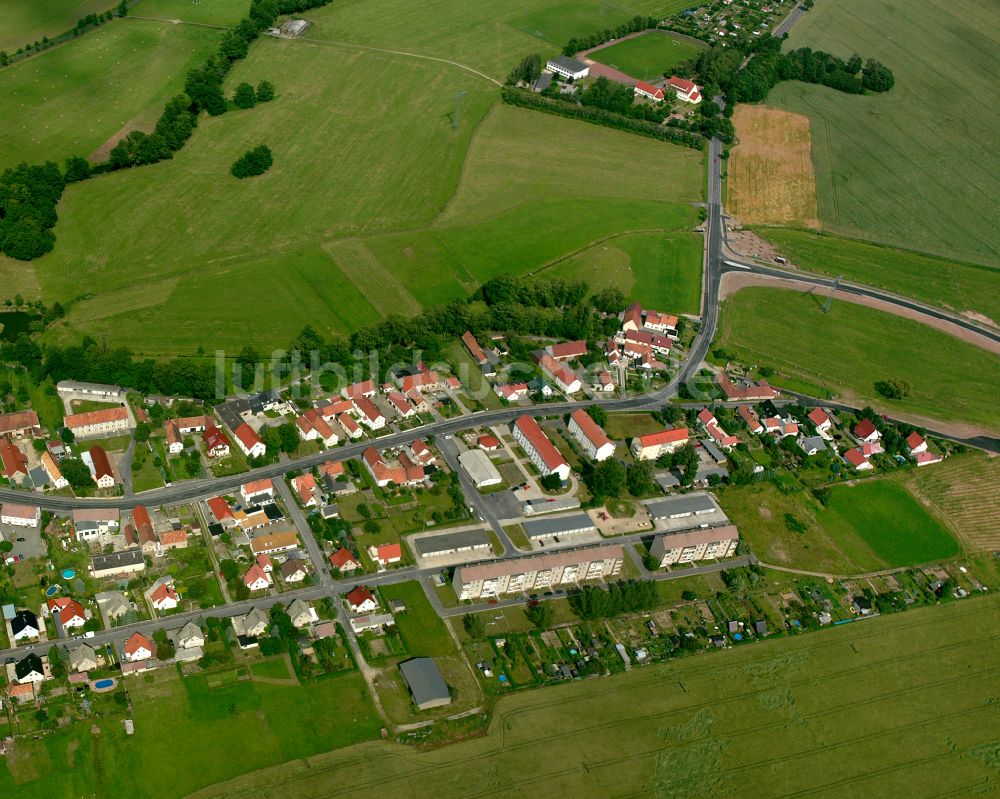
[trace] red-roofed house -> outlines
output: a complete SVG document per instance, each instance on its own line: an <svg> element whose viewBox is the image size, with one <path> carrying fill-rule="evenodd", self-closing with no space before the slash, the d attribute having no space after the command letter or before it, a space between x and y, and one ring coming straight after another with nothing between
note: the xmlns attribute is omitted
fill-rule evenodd
<svg viewBox="0 0 1000 799"><path fill-rule="evenodd" d="M859 442L872 443L877 441L881 438L881 434L874 425L872 421L868 419L862 419L853 429L853 433L855 437Z"/></svg>
<svg viewBox="0 0 1000 799"><path fill-rule="evenodd" d="M40 422L36 412L31 410L0 414L0 436L9 436L18 439L26 436L30 437L41 436Z"/></svg>
<svg viewBox="0 0 1000 799"><path fill-rule="evenodd" d="M568 479L570 474L570 467L561 454L544 433L534 418L525 415L518 418L511 427L512 433L515 439L522 447L543 476L555 473L564 481Z"/></svg>
<svg viewBox="0 0 1000 799"><path fill-rule="evenodd" d="M342 399L340 400L330 400L328 404L322 406L317 409L324 419L329 420L333 419L343 413L348 413L353 411L353 403L348 399Z"/></svg>
<svg viewBox="0 0 1000 799"><path fill-rule="evenodd" d="M552 344L545 348L546 352L556 361L567 361L582 357L587 353L587 342L583 340Z"/></svg>
<svg viewBox="0 0 1000 799"><path fill-rule="evenodd" d="M637 330L642 329L643 323L643 318L642 307L639 302L632 302L626 309L623 316L622 327L622 331Z"/></svg>
<svg viewBox="0 0 1000 799"><path fill-rule="evenodd" d="M377 392L373 379L355 383L342 389L341 393L344 398L353 401L361 397L369 398L374 397Z"/></svg>
<svg viewBox="0 0 1000 799"><path fill-rule="evenodd" d="M647 310L644 325L646 329L663 334L669 338L674 339L678 339L678 316Z"/></svg>
<svg viewBox="0 0 1000 799"><path fill-rule="evenodd" d="M338 424L342 427L349 438L354 439L360 438L363 434L362 430L355 421L352 416L346 413L342 413L337 419Z"/></svg>
<svg viewBox="0 0 1000 799"><path fill-rule="evenodd" d="M269 555L264 552L260 552L256 555L255 562L265 574L271 574L273 571L273 564Z"/></svg>
<svg viewBox="0 0 1000 799"><path fill-rule="evenodd" d="M906 439L906 444L911 455L913 455L927 451L928 447L926 442L924 439L918 432L914 431Z"/></svg>
<svg viewBox="0 0 1000 799"><path fill-rule="evenodd" d="M137 632L132 634L127 640L124 646L124 656L128 662L136 662L150 659L154 654L156 650L155 646L151 640L140 633Z"/></svg>
<svg viewBox="0 0 1000 799"><path fill-rule="evenodd" d="M329 559L333 568L341 572L346 572L353 571L361 567L360 561L348 550L344 547L342 547L332 554Z"/></svg>
<svg viewBox="0 0 1000 799"><path fill-rule="evenodd" d="M162 582L155 588L149 594L150 601L154 609L161 612L165 610L175 609L179 603L179 598L172 582Z"/></svg>
<svg viewBox="0 0 1000 799"><path fill-rule="evenodd" d="M374 447L370 447L363 453L362 460L379 487L384 487L390 484L403 485L416 485L423 482L426 475L423 467L418 465L410 465L390 466L379 452Z"/></svg>
<svg viewBox="0 0 1000 799"><path fill-rule="evenodd" d="M36 506L25 505L8 502L4 502L0 509L0 523L26 527L31 527L38 526L40 522L40 508Z"/></svg>
<svg viewBox="0 0 1000 799"><path fill-rule="evenodd" d="M0 464L2 462L3 476L14 483L22 482L28 475L28 462L26 457L13 442L3 437L0 441Z"/></svg>
<svg viewBox="0 0 1000 799"><path fill-rule="evenodd" d="M133 532L136 538L136 543L140 545L144 550L150 550L155 549L157 542L154 526L147 508L144 506L140 505L133 508L131 512Z"/></svg>
<svg viewBox="0 0 1000 799"><path fill-rule="evenodd" d="M749 430L753 434L759 434L765 431L757 414L748 406L742 405L738 407L738 412L746 424Z"/></svg>
<svg viewBox="0 0 1000 799"><path fill-rule="evenodd" d="M676 76L671 76L666 83L666 88L672 89L680 100L694 104L700 103L702 99L700 89L695 83L686 79Z"/></svg>
<svg viewBox="0 0 1000 799"><path fill-rule="evenodd" d="M270 587L270 582L265 572L258 563L254 562L243 576L244 583L251 592L265 590Z"/></svg>
<svg viewBox="0 0 1000 799"><path fill-rule="evenodd" d="M404 375L397 379L397 382L403 392L420 391L418 392L437 390L443 387L443 383L436 371L421 371L416 374Z"/></svg>
<svg viewBox="0 0 1000 799"><path fill-rule="evenodd" d="M488 358L475 338L471 331L466 331L462 336L462 340L472 357L480 367L488 363Z"/></svg>
<svg viewBox="0 0 1000 799"><path fill-rule="evenodd" d="M215 425L210 425L202 434L207 455L212 458L224 458L229 457L230 453L231 442L225 434Z"/></svg>
<svg viewBox="0 0 1000 799"><path fill-rule="evenodd" d="M240 489L241 495L245 503L250 504L257 504L264 499L273 499L274 495L274 487L271 478L262 478L242 485Z"/></svg>
<svg viewBox="0 0 1000 799"><path fill-rule="evenodd" d="M634 87L634 91L635 95L641 96L656 102L663 102L665 95L663 89L642 81L637 81Z"/></svg>
<svg viewBox="0 0 1000 799"><path fill-rule="evenodd" d="M48 600L47 604L49 611L53 618L57 618L64 629L70 629L84 626L87 619L84 607L77 601L67 597L62 597Z"/></svg>
<svg viewBox="0 0 1000 799"><path fill-rule="evenodd" d="M319 503L318 496L318 487L315 477L310 473L306 473L295 477L292 482L300 501L304 507L316 507Z"/></svg>
<svg viewBox="0 0 1000 799"><path fill-rule="evenodd" d="M814 425L818 433L822 434L828 431L832 425L832 421L826 412L820 408L815 408L808 413L808 418Z"/></svg>
<svg viewBox="0 0 1000 799"><path fill-rule="evenodd" d="M880 442L866 442L860 445L860 449L864 457L869 458L877 454L881 454L884 450Z"/></svg>
<svg viewBox="0 0 1000 799"><path fill-rule="evenodd" d="M321 413L315 409L310 409L296 419L296 425L303 440L320 440L327 447L336 445L340 438Z"/></svg>
<svg viewBox="0 0 1000 799"><path fill-rule="evenodd" d="M624 338L626 342L633 342L649 346L655 352L660 355L669 355L672 350L673 344L672 340L659 334L650 332L645 330L635 331L626 331Z"/></svg>
<svg viewBox="0 0 1000 799"><path fill-rule="evenodd" d="M344 474L345 470L344 463L339 461L324 461L319 467L320 476L334 479Z"/></svg>
<svg viewBox="0 0 1000 799"><path fill-rule="evenodd" d="M393 390L388 393L387 399L394 411L403 418L408 418L416 414L416 412L407 400L406 396L398 391Z"/></svg>
<svg viewBox="0 0 1000 799"><path fill-rule="evenodd" d="M165 551L180 548L186 548L188 544L187 530L183 528L175 530L173 529L160 533L159 538L160 549Z"/></svg>
<svg viewBox="0 0 1000 799"><path fill-rule="evenodd" d="M944 459L941 455L928 451L916 452L915 457L918 468L924 466L939 462Z"/></svg>
<svg viewBox="0 0 1000 799"><path fill-rule="evenodd" d="M582 383L570 369L547 353L540 357L539 366L559 387L566 394L578 393L582 388Z"/></svg>
<svg viewBox="0 0 1000 799"><path fill-rule="evenodd" d="M243 452L248 457L262 457L266 452L266 446L257 433L246 423L241 423L234 432L238 445Z"/></svg>
<svg viewBox="0 0 1000 799"><path fill-rule="evenodd" d="M725 373L719 373L716 377L717 383L728 401L749 401L753 402L773 399L777 397L779 392L765 383L756 384L752 383L746 386L736 386Z"/></svg>
<svg viewBox="0 0 1000 799"><path fill-rule="evenodd" d="M604 367L599 367L594 372L591 378L590 383L591 390L598 393L613 393L615 390L615 383L613 378L609 372Z"/></svg>
<svg viewBox="0 0 1000 799"><path fill-rule="evenodd" d="M635 437L632 442L631 449L633 456L641 460L655 460L663 454L670 453L687 443L689 439L688 430L684 427L668 429L660 432Z"/></svg>
<svg viewBox="0 0 1000 799"><path fill-rule="evenodd" d="M527 398L529 394L529 389L526 383L515 383L517 384L496 385L494 388L495 393L500 397L510 402L515 402Z"/></svg>
<svg viewBox="0 0 1000 799"><path fill-rule="evenodd" d="M372 430L376 430L384 427L386 423L386 419L371 400L361 395L353 400L361 422Z"/></svg>
<svg viewBox="0 0 1000 799"><path fill-rule="evenodd" d="M98 488L106 489L113 488L116 482L112 467L106 451L102 447L94 446L89 448L88 452L93 468L92 475Z"/></svg>
<svg viewBox="0 0 1000 799"><path fill-rule="evenodd" d="M378 609L378 603L371 591L362 586L357 586L345 596L351 611L355 613L369 613Z"/></svg>
<svg viewBox="0 0 1000 799"><path fill-rule="evenodd" d="M232 524L234 520L233 514L226 500L221 496L217 496L209 499L206 504L218 523L223 524Z"/></svg>
<svg viewBox="0 0 1000 799"><path fill-rule="evenodd" d="M371 558L376 562L379 567L383 568L387 565L400 562L402 555L401 546L398 542L376 546L371 546L368 551Z"/></svg>
<svg viewBox="0 0 1000 799"><path fill-rule="evenodd" d="M72 431L77 438L99 435L104 435L128 431L130 427L128 411L123 405L117 407L97 410L64 417L64 426Z"/></svg>
<svg viewBox="0 0 1000 799"><path fill-rule="evenodd" d="M589 457L594 460L602 461L613 456L615 451L615 445L608 437L605 432L584 409L580 408L571 413L568 430L576 439Z"/></svg>
<svg viewBox="0 0 1000 799"><path fill-rule="evenodd" d="M480 449L488 452L497 450L500 446L500 440L494 436L489 435L478 436L477 444Z"/></svg>
<svg viewBox="0 0 1000 799"><path fill-rule="evenodd" d="M873 470L873 466L858 448L853 448L844 452L843 459L857 471L864 471Z"/></svg>
<svg viewBox="0 0 1000 799"><path fill-rule="evenodd" d="M171 454L178 454L182 452L184 447L180 432L175 420L167 420L165 424L165 436L167 451Z"/></svg>

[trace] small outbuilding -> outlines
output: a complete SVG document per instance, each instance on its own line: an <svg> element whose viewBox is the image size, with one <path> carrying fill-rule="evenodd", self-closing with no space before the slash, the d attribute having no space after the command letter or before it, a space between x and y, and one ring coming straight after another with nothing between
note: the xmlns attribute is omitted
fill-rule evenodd
<svg viewBox="0 0 1000 799"><path fill-rule="evenodd" d="M402 662L399 666L400 670L418 709L423 710L450 704L452 700L449 690L434 660L428 657L421 657Z"/></svg>

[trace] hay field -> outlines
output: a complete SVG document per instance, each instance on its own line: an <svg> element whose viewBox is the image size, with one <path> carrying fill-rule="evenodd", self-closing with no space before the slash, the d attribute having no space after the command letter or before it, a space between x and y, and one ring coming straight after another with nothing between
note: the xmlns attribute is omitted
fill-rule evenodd
<svg viewBox="0 0 1000 799"><path fill-rule="evenodd" d="M1000 480L1000 458L992 458L980 453L969 454L950 458L943 463L908 474L903 480L910 490L937 510L942 517L947 518L970 549L991 552L1000 550Z"/></svg>
<svg viewBox="0 0 1000 799"><path fill-rule="evenodd" d="M36 164L49 159L60 163L72 154L88 157L116 133L136 127L151 129L167 100L183 88L185 72L213 52L222 32L193 26L175 26L137 20L115 20L71 43L51 49L7 68L0 75L0 169L25 161Z"/></svg>
<svg viewBox="0 0 1000 799"><path fill-rule="evenodd" d="M1000 387L1000 357L920 323L847 302L835 301L827 315L820 312L826 295L767 288L747 288L724 301L716 342L749 363L776 366L780 372L825 387L852 402L867 402L889 413L913 414L946 421L966 422L994 432L1000 430L1000 420L996 412L996 397ZM889 378L905 379L911 383L910 396L892 402L874 394L873 382Z"/></svg>
<svg viewBox="0 0 1000 799"><path fill-rule="evenodd" d="M778 85L768 96L769 105L811 117L820 220L829 231L978 263L1000 266L1000 203L1000 150L996 149L997 105L1000 100L1000 4L983 0L914 0L904 3L873 3L868 0L821 2L795 25L785 46L824 49L846 58L855 53L877 58L894 70L897 85L887 95L851 96L820 86L788 82Z"/></svg>
<svg viewBox="0 0 1000 799"><path fill-rule="evenodd" d="M791 638L778 639L604 678L522 693L500 701L488 736L425 752L377 741L250 774L197 792L191 799L344 797L362 794L450 797L522 796L687 798L715 796L887 796L903 791L912 797L969 796L995 778L995 688L988 676L1000 655L998 639L990 624L1000 606L997 597L982 597Z"/></svg>
<svg viewBox="0 0 1000 799"><path fill-rule="evenodd" d="M734 113L733 120L739 143L732 149L728 167L728 187L727 208L745 224L797 224L813 227L819 227L815 180L811 150L810 121L808 117L761 106L739 105Z"/></svg>
<svg viewBox="0 0 1000 799"><path fill-rule="evenodd" d="M112 0L0 0L0 17L3 21L0 31L0 50L12 55L20 48L46 37L53 38L74 28L78 20L89 14L106 12L116 5Z"/></svg>

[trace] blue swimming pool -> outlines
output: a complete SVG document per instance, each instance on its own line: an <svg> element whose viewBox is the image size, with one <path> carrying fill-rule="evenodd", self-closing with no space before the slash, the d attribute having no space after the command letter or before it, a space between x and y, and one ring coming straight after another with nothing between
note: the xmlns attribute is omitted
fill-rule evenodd
<svg viewBox="0 0 1000 799"><path fill-rule="evenodd" d="M108 678L104 678L95 682L93 686L97 689L105 689L113 687L115 683L113 679Z"/></svg>
<svg viewBox="0 0 1000 799"><path fill-rule="evenodd" d="M76 573L74 569L66 569L62 571L62 577L68 580L74 578Z"/></svg>
<svg viewBox="0 0 1000 799"><path fill-rule="evenodd" d="M58 585L50 585L45 591L45 595L49 597L55 596L62 588Z"/></svg>

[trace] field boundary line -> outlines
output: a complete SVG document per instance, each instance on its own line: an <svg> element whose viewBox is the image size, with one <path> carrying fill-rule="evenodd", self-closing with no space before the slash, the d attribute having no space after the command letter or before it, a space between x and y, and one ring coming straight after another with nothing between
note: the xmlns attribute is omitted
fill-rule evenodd
<svg viewBox="0 0 1000 799"><path fill-rule="evenodd" d="M388 54L437 62L457 67L484 79L502 88L503 84L493 77L470 66L460 62L440 57L406 51L395 50L369 45L365 45L349 42L311 37L302 37L301 41L342 47Z"/></svg>
<svg viewBox="0 0 1000 799"><path fill-rule="evenodd" d="M663 233L674 232L673 228L648 228L619 231L597 239L580 248L560 256L543 264L534 270L526 272L526 276L535 276L569 259L605 242L629 235L652 233Z"/></svg>

